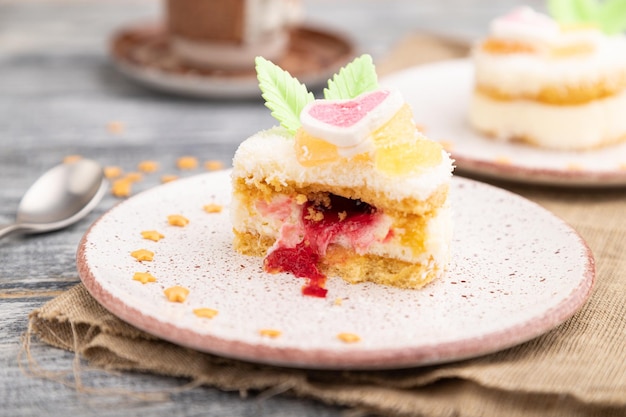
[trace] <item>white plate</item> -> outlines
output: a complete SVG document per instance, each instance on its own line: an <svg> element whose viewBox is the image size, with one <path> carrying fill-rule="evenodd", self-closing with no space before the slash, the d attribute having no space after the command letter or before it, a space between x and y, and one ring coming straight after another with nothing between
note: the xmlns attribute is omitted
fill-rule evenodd
<svg viewBox="0 0 626 417"><path fill-rule="evenodd" d="M338 278L329 278L327 299L302 296L302 280L289 274L266 274L261 270L262 258L241 256L232 249L232 234L228 211L230 196L229 171L205 174L159 186L124 201L100 218L85 235L78 250L78 268L82 281L95 299L117 316L139 328L174 343L228 357L283 366L329 369L376 369L415 366L462 359L497 351L536 337L572 316L588 297L594 278L594 262L588 247L572 229L542 207L511 193L473 180L454 178L451 194L455 210L455 237L452 247L452 262L446 276L419 290L406 290L370 284L351 285ZM191 290L186 303L167 302L163 289L178 284ZM139 263L129 252L143 248L155 252L154 261ZM191 221L185 228L170 226L165 219L169 214L182 214ZM216 309L220 313L213 319L197 318L191 310L201 307ZM142 239L139 232L155 228L166 236L157 242ZM159 280L145 285L132 279L134 273L148 271ZM336 338L342 331L359 335L361 342L348 344ZM222 204L226 208L220 213L205 213L202 206L208 203ZM279 338L261 337L260 329L274 329L283 332Z"/></svg>
<svg viewBox="0 0 626 417"><path fill-rule="evenodd" d="M522 182L564 186L626 186L626 143L596 150L582 152L545 150L525 144L495 141L473 130L466 120L469 103L473 88L473 67L468 59L460 59L414 67L393 74L381 80L381 84L399 89L412 107L416 122L425 127L425 133L432 139L443 142L455 160L459 173L471 173L501 179L513 180Z"/></svg>

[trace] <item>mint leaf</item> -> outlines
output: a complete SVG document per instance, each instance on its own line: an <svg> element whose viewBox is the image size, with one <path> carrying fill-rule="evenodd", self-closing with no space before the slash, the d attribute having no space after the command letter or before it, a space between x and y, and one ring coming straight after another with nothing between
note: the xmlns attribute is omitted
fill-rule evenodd
<svg viewBox="0 0 626 417"><path fill-rule="evenodd" d="M295 78L272 62L262 57L256 57L255 62L255 66L260 89L266 105L271 111L271 115L286 129L293 135L301 125L300 118L300 114L303 108L310 102L314 100L313 94L307 90L306 86L302 84Z"/></svg>
<svg viewBox="0 0 626 417"><path fill-rule="evenodd" d="M552 17L560 23L592 23L595 19L598 12L599 6L596 0L548 0L547 7Z"/></svg>
<svg viewBox="0 0 626 417"><path fill-rule="evenodd" d="M339 73L334 75L333 79L328 81L328 88L324 88L324 97L327 99L352 99L365 92L373 91L378 88L378 82L375 68L371 55L365 54L354 60L339 71Z"/></svg>
<svg viewBox="0 0 626 417"><path fill-rule="evenodd" d="M599 9L596 20L601 29L606 33L611 34L615 34L624 31L626 28L626 0L607 0Z"/></svg>

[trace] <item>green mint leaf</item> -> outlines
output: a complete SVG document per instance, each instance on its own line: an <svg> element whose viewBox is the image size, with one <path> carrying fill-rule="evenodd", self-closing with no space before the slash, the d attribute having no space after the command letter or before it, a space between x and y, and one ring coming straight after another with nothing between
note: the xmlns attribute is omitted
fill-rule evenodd
<svg viewBox="0 0 626 417"><path fill-rule="evenodd" d="M596 0L548 0L547 7L552 17L560 23L591 23L595 20L599 6Z"/></svg>
<svg viewBox="0 0 626 417"><path fill-rule="evenodd" d="M307 90L306 86L302 84L295 78L272 62L262 57L256 57L255 62L255 66L260 89L266 105L271 111L271 115L286 129L293 135L301 125L300 118L300 114L303 108L310 102L314 100L313 94Z"/></svg>
<svg viewBox="0 0 626 417"><path fill-rule="evenodd" d="M600 7L596 18L597 23L604 32L608 34L616 34L625 30L626 30L626 0L607 0Z"/></svg>
<svg viewBox="0 0 626 417"><path fill-rule="evenodd" d="M324 88L324 97L327 99L352 99L365 92L373 91L378 88L378 82L375 68L371 55L365 54L354 60L339 71L332 79L328 81L328 88Z"/></svg>

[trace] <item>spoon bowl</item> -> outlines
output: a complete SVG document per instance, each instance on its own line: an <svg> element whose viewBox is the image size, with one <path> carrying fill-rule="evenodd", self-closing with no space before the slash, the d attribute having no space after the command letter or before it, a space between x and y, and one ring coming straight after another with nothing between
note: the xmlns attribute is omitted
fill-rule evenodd
<svg viewBox="0 0 626 417"><path fill-rule="evenodd" d="M92 210L99 202L105 193L107 183L101 165L91 159L81 159L75 162L57 165L42 175L26 192L19 204L15 221L14 223L0 228L0 238L13 232L30 233L42 233L60 229L69 226L82 218Z"/></svg>

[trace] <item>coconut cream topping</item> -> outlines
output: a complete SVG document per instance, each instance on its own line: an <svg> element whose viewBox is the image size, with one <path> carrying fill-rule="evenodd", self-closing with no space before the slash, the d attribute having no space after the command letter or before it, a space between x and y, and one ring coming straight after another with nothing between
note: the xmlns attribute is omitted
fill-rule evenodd
<svg viewBox="0 0 626 417"><path fill-rule="evenodd" d="M554 49L559 50L578 45L588 45L593 48L604 37L598 29L590 25L562 25L547 15L537 12L529 7L519 7L507 14L492 20L490 27L490 35L492 39L496 39L533 45L537 51L551 53Z"/></svg>

